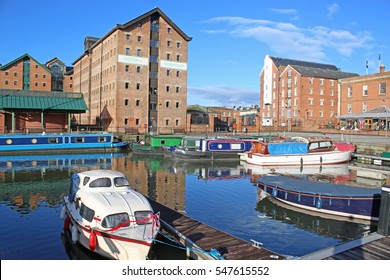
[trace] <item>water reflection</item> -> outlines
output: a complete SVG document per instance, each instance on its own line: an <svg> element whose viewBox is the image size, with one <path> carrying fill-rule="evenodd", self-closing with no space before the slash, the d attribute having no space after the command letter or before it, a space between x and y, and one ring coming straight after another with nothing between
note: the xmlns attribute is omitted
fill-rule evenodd
<svg viewBox="0 0 390 280"><path fill-rule="evenodd" d="M237 161L217 162L208 161L204 162L179 161L164 157L146 157L130 154L109 154L88 154L40 156L0 157L0 209L2 216L0 223L0 232L2 239L0 246L0 259L81 259L98 258L97 256L66 241L66 235L61 236L63 223L59 218L59 210L62 204L62 197L67 193L70 176L75 172L96 169L113 169L124 173L134 189L154 200L175 210L186 214L193 218L248 241L254 239L264 243L268 249L284 254L299 255L341 242L346 238L353 238L373 229L363 224L344 223L332 224L335 233L330 235L329 219L310 218L304 213L295 212L282 206L275 205L266 199L258 199L258 188L253 185L257 177L265 173L282 171L267 169L261 170L246 166ZM317 167L315 170L303 169L283 171L318 180L327 180L331 182L356 182L356 177L345 165ZM167 247L157 249L157 259L181 258L181 252L173 252ZM39 237L23 248L18 240L25 238L26 228ZM311 228L305 224L321 225L321 227ZM261 216L273 217L269 219L260 219ZM59 235L63 242L58 246ZM286 232L290 235L286 241ZM39 254L35 251L40 248Z"/></svg>

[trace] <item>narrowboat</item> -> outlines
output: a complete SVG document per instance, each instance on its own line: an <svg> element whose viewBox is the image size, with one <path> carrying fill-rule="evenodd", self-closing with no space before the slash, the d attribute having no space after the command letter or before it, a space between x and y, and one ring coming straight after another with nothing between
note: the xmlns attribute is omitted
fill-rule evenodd
<svg viewBox="0 0 390 280"><path fill-rule="evenodd" d="M47 153L48 151L67 152L72 152L79 151L83 152L100 151L115 151L127 149L129 144L127 141L123 141L110 133L58 133L60 134L52 133L43 133L41 134L14 134L0 135L0 154L31 153Z"/></svg>
<svg viewBox="0 0 390 280"><path fill-rule="evenodd" d="M287 176L275 175L265 175L257 179L257 186L276 199L290 205L300 208L317 212L339 216L343 216L352 219L361 219L377 221L379 216L379 212L381 197L381 189L357 187L339 184L332 184L296 178Z"/></svg>
<svg viewBox="0 0 390 280"><path fill-rule="evenodd" d="M170 147L170 154L173 158L177 159L196 160L239 160L240 158L239 154L241 153L248 152L250 149L254 140L233 138L211 138L213 139L203 138L205 139L200 139L199 148L193 149L182 147Z"/></svg>
<svg viewBox="0 0 390 280"><path fill-rule="evenodd" d="M137 143L131 143L129 146L131 151L136 154L150 155L154 155L163 156L166 150L171 147L180 146L183 136L169 135L156 135L154 136L150 136L146 144L144 140Z"/></svg>
<svg viewBox="0 0 390 280"><path fill-rule="evenodd" d="M313 212L289 205L275 199L267 194L263 195L263 191L259 189L260 193L258 195L259 199L256 205L256 210L275 220L281 221L283 223L289 224L293 223L297 227L310 232L314 232L319 235L326 236L333 238L342 239L343 241L352 240L368 234L375 230L375 223L367 220L351 220L345 217L318 213Z"/></svg>

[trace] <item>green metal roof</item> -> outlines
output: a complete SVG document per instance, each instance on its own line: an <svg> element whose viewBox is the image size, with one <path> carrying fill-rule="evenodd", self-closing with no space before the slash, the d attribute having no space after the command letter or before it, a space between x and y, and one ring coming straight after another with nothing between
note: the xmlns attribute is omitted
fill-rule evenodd
<svg viewBox="0 0 390 280"><path fill-rule="evenodd" d="M1 89L0 92L0 110L34 110L56 111L79 112L85 112L88 108L81 93L48 92L36 91L23 91L5 90Z"/></svg>

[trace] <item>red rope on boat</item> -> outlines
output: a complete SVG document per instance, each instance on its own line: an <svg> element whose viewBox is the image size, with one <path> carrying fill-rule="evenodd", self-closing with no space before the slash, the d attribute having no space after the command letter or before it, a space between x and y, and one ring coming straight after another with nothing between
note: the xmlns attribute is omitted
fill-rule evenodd
<svg viewBox="0 0 390 280"><path fill-rule="evenodd" d="M160 226L159 221L159 219L160 213L155 213L157 214L150 215L146 218L141 220L130 220L117 226L107 230L99 229L99 231L106 232L112 232L124 227L128 226L131 223L146 223L152 219L152 237L154 234L154 230Z"/></svg>

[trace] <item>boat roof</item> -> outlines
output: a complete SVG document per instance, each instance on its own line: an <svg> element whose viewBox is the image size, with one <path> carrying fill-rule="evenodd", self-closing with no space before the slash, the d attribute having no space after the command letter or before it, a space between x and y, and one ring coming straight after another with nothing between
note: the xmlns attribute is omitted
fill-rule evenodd
<svg viewBox="0 0 390 280"><path fill-rule="evenodd" d="M258 182L266 185L280 188L285 190L303 193L332 196L353 197L364 197L376 195L381 195L381 190L377 189L358 187L354 187L345 185L337 184L332 184L301 179L278 175L266 175L257 179Z"/></svg>
<svg viewBox="0 0 390 280"><path fill-rule="evenodd" d="M113 181L116 178L125 178L124 174L118 171L112 170L91 170L78 173L77 174L80 178L80 182L78 194L81 197L84 204L95 211L96 215L102 218L107 215L125 212L134 214L135 211L152 211L149 201L141 194L131 189L130 185L122 186L114 186L113 184L109 187L89 187L90 183L97 179L108 178ZM88 176L90 180L85 180Z"/></svg>
<svg viewBox="0 0 390 280"><path fill-rule="evenodd" d="M16 134L2 134L1 133L0 138L8 138L12 139L19 138L30 138L49 137L61 137L65 136L76 137L97 136L113 136L113 134L108 132L96 133L89 133L85 132L87 133L42 133Z"/></svg>

